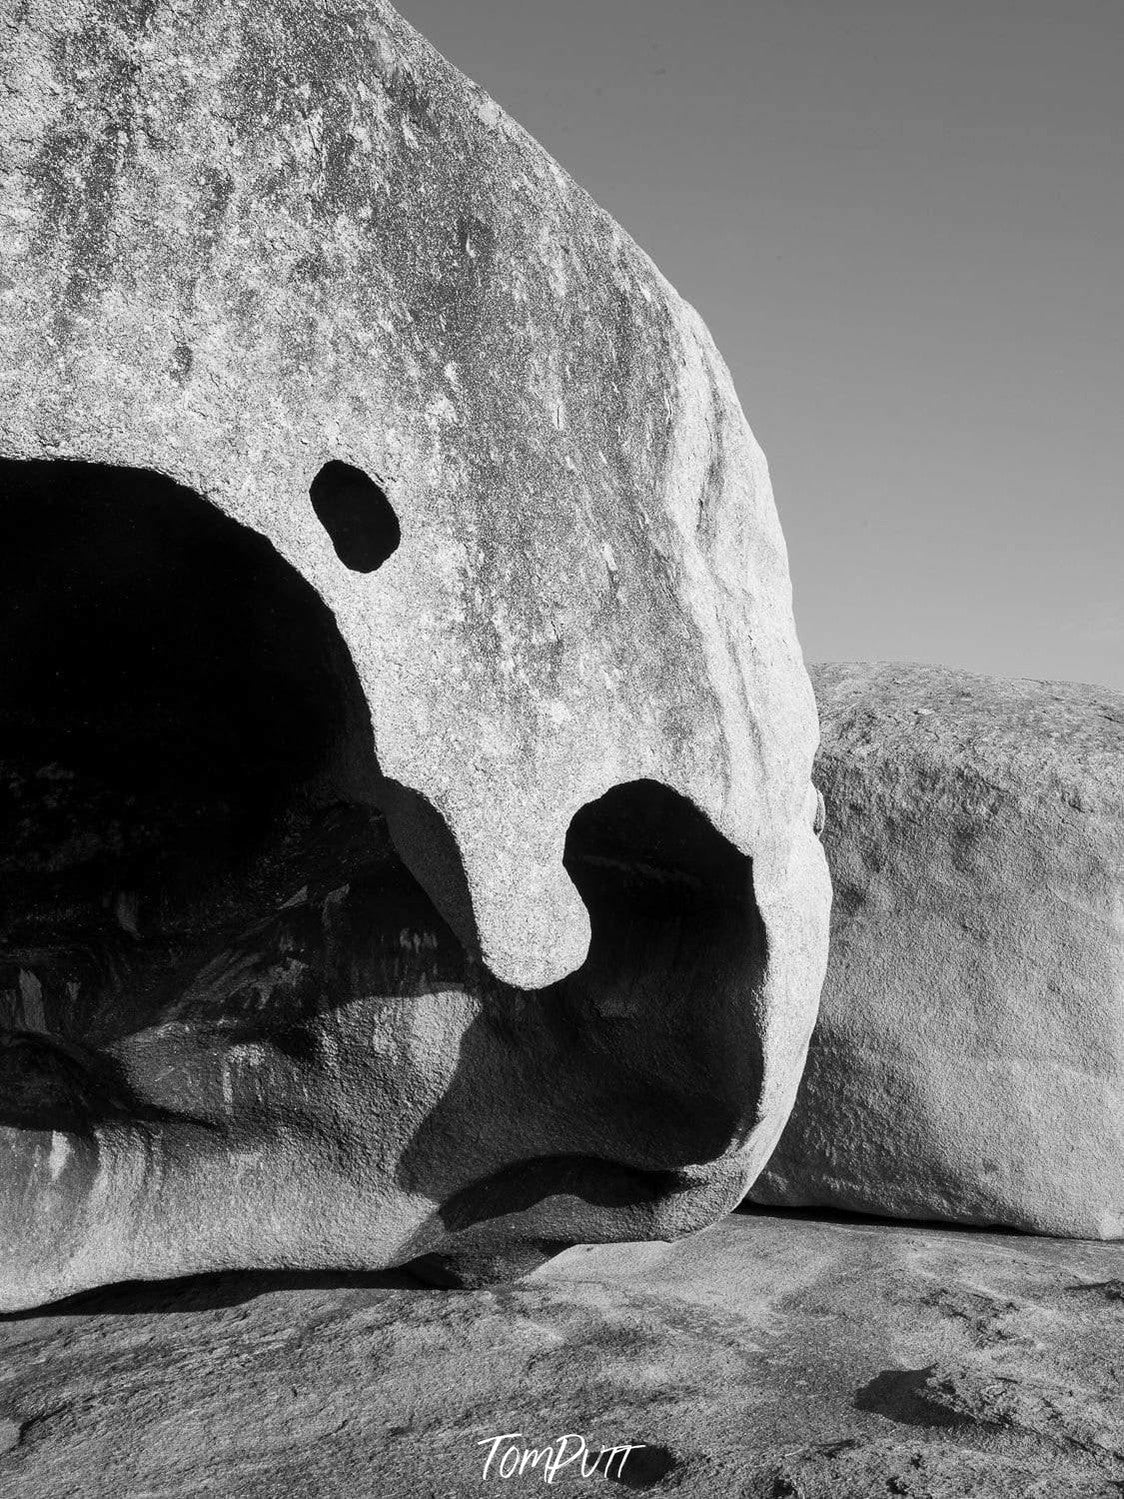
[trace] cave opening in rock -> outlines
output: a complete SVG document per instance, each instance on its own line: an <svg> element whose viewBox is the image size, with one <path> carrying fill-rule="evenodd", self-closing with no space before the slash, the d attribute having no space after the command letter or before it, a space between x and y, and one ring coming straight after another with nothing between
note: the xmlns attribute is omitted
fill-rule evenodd
<svg viewBox="0 0 1124 1499"><path fill-rule="evenodd" d="M620 784L581 809L570 822L564 863L590 914L592 935L588 961L566 986L579 1012L616 1028L629 1059L612 1084L620 1098L630 1075L639 1080L632 1108L636 1131L659 1142L664 1161L674 1159L679 1141L684 1161L722 1152L742 1125L748 1100L757 1096L763 1067L757 1011L768 964L767 936L755 894L752 860L728 841L690 800L651 779Z"/></svg>
<svg viewBox="0 0 1124 1499"><path fill-rule="evenodd" d="M76 462L0 461L0 554L4 575L0 620L5 650L0 672L0 1031L43 1031L95 1046L148 1019L173 968L225 928L236 929L285 901L303 877L326 818L334 818L332 838L351 845L375 836L369 810L376 772L367 707L334 618L318 596L262 537L225 517L197 494L149 471Z"/></svg>
<svg viewBox="0 0 1124 1499"><path fill-rule="evenodd" d="M580 809L571 822L565 849L565 866L586 901L595 925L617 925L625 909L656 915L664 909L680 911L692 922L705 916L718 921L730 910L748 915L754 906L751 860L736 849L692 802L663 784L649 779L620 784Z"/></svg>
<svg viewBox="0 0 1124 1499"><path fill-rule="evenodd" d="M562 1197L586 1204L585 1231L596 1238L601 1208L610 1216L627 1207L640 1234L658 1229L700 1185L696 1168L738 1149L756 1117L764 1074L761 1015L768 954L765 927L755 895L752 860L728 841L690 800L659 782L643 779L617 785L576 812L568 830L563 863L590 914L591 944L583 967L548 989L529 992L487 982L482 1012L460 1037L458 1064L439 1101L400 1157L401 1184L439 1201L443 1227L459 1236L459 1252L486 1257L510 1244L512 1214L529 1214L522 1227L528 1242L550 1238L551 1201ZM476 1133L486 1148L501 1137L500 1165L466 1183L447 1172L448 1143ZM507 1089L498 1089L497 1038L504 1035L515 1059ZM736 1169L713 1188L733 1203L745 1189Z"/></svg>

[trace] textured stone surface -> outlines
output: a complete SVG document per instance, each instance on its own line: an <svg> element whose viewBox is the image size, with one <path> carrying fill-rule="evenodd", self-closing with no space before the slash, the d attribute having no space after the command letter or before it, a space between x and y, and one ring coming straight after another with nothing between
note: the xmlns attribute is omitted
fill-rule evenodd
<svg viewBox="0 0 1124 1499"><path fill-rule="evenodd" d="M813 668L825 736L815 774L827 802L825 841L836 890L831 957L820 1018L794 1115L754 1195L761 1201L836 1206L904 1216L1006 1224L1040 1232L1110 1238L1124 1235L1124 697L1105 689L1072 684L997 680L929 667L834 665Z"/></svg>
<svg viewBox="0 0 1124 1499"><path fill-rule="evenodd" d="M677 1233L711 1220L742 1193L773 1147L798 1081L825 959L828 890L809 777L817 727L793 628L787 565L765 465L708 333L640 251L493 102L451 68L388 7L239 0L26 0L1 17L0 522L5 573L2 761L5 831L1 947L0 1302L10 1307L108 1279L242 1266L379 1265L456 1250L479 1265L553 1241Z"/></svg>
<svg viewBox="0 0 1124 1499"><path fill-rule="evenodd" d="M688 1499L866 1499L893 1494L935 1499L1109 1499L1124 1481L1124 1426L1119 1397L1124 1290L1122 1247L963 1231L738 1215L682 1244L574 1248L513 1288L448 1293L417 1287L398 1271L381 1278L224 1276L173 1285L120 1288L0 1324L0 1408L23 1435L0 1463L0 1488L17 1499L216 1493L239 1496L378 1494L383 1499L544 1492L542 1469L482 1484L483 1443L510 1431L540 1450L570 1431L598 1450L640 1442L618 1482L580 1477L576 1464L560 1471L552 1487L568 1492L669 1491Z"/></svg>

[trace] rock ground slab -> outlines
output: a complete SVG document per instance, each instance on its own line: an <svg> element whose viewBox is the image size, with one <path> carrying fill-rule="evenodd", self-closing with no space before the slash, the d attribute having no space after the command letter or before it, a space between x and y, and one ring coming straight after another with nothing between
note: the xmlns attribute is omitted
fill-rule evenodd
<svg viewBox="0 0 1124 1499"><path fill-rule="evenodd" d="M19 1499L217 1493L245 1499L370 1494L399 1499L542 1490L542 1471L482 1484L482 1442L513 1431L540 1448L565 1432L583 1433L595 1448L644 1443L618 1479L561 1470L553 1487L570 1492L636 1490L745 1499L856 1499L893 1494L942 1499L1107 1499L1124 1485L1124 1418L1119 1401L1124 1323L1124 1247L1076 1241L794 1215L739 1214L681 1243L575 1247L515 1285L471 1292L424 1289L400 1271L367 1278L230 1275L104 1291L0 1322L0 1422L19 1439L0 1452L0 1489Z"/></svg>

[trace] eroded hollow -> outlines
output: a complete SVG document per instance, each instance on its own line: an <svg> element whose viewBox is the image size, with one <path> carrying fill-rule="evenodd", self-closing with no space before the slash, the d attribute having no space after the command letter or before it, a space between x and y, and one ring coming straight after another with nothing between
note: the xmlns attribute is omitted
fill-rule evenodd
<svg viewBox="0 0 1124 1499"><path fill-rule="evenodd" d="M580 1236L616 1233L621 1210L635 1233L663 1229L662 1204L694 1189L690 1167L722 1157L751 1124L760 1074L757 999L766 951L749 864L686 799L650 780L617 787L575 817L564 862L592 916L589 960L568 980L532 995L495 982L466 951L390 847L366 703L330 611L264 539L228 520L194 493L152 473L82 464L0 462L0 623L6 650L0 673L0 1125L78 1131L106 1115L237 1131L244 1142L268 1138L279 1125L367 1144L380 1121L428 1090L434 1066L447 1074L439 1096L393 1166L400 1186L437 1204L444 1227L482 1256L509 1246L504 1214L528 1214L525 1236L533 1244L571 1231L549 1205L561 1199L585 1204ZM394 1073L368 1043L376 1017L403 1030L431 1033L456 1056L405 1049ZM321 1039L351 1035L345 1095ZM242 1048L256 1053L254 1067L232 1075L225 1062Z"/></svg>
<svg viewBox="0 0 1124 1499"><path fill-rule="evenodd" d="M369 573L379 569L398 548L401 540L400 522L383 487L359 468L334 459L322 467L310 486L310 497L315 513L329 535L338 557L352 572Z"/></svg>
<svg viewBox="0 0 1124 1499"><path fill-rule="evenodd" d="M760 1083L762 1063L759 1006L767 969L767 940L755 894L752 860L734 847L690 800L652 779L620 784L581 810L571 822L564 854L566 867L591 915L592 938L587 962L569 983L575 1002L623 1035L631 1027L617 1086L627 1083L632 1058L651 1081L637 1090L634 1118L638 1135L648 1131L670 1160L679 1150L683 1161L703 1159L726 1149Z"/></svg>
<svg viewBox="0 0 1124 1499"><path fill-rule="evenodd" d="M317 595L263 538L227 519L195 493L153 473L81 462L0 462L0 628L5 652L0 671L0 1032L49 1034L80 1047L97 1047L156 1018L176 967L227 929L240 930L284 901L318 858L369 857L384 835L369 808L376 775L367 707L333 618Z"/></svg>
<svg viewBox="0 0 1124 1499"><path fill-rule="evenodd" d="M590 914L592 939L586 963L566 980L532 994L485 982L483 1011L460 1038L458 1065L440 1100L401 1158L401 1183L440 1202L440 1218L470 1260L510 1248L512 1215L524 1215L520 1230L531 1243L549 1239L559 1220L550 1205L561 1197L584 1206L565 1210L586 1238L612 1236L624 1214L638 1236L664 1231L666 1209L699 1188L698 1166L725 1156L754 1126L762 1076L762 1012L767 962L767 937L754 892L752 861L729 843L690 801L659 782L642 780L617 786L574 816L565 846L565 865ZM462 1185L465 1161L450 1158L447 1141L468 1139L489 1147L503 1165ZM733 1206L741 1189L735 1174L728 1204L721 1172L715 1172L715 1200L683 1211L682 1224L696 1211L705 1219Z"/></svg>

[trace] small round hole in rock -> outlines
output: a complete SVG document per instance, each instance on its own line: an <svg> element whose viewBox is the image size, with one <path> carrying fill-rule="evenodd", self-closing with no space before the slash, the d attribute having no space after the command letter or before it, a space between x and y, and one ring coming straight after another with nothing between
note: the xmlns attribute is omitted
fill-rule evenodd
<svg viewBox="0 0 1124 1499"><path fill-rule="evenodd" d="M365 573L373 572L383 565L400 545L401 530L398 518L383 488L359 468L333 459L321 469L310 486L310 496L314 511L327 532L340 559L350 570Z"/></svg>

